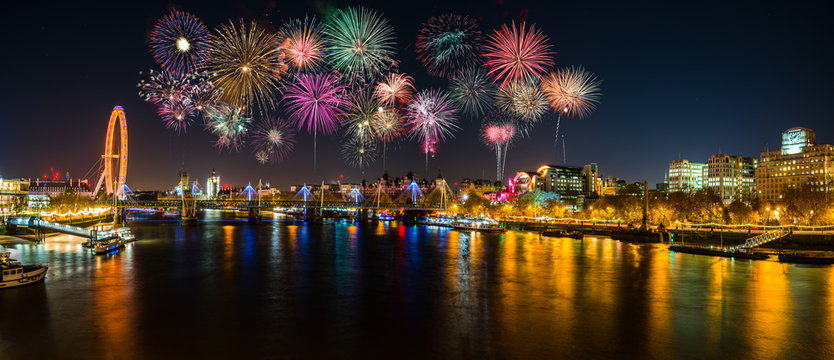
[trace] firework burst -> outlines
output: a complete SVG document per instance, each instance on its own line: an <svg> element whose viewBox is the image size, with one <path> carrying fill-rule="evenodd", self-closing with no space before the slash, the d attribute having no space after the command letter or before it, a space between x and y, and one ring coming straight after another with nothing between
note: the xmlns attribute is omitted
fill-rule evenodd
<svg viewBox="0 0 834 360"><path fill-rule="evenodd" d="M394 62L395 50L394 31L387 20L379 15L375 11L362 7L349 7L337 11L329 17L323 32L330 46L328 53L330 57L331 64L353 82L357 80L373 80L388 70Z"/></svg>
<svg viewBox="0 0 834 360"><path fill-rule="evenodd" d="M393 109L387 109L380 107L373 118L372 127L374 130L376 137L383 145L383 169L385 167L387 144L400 136L403 131L403 124L397 111Z"/></svg>
<svg viewBox="0 0 834 360"><path fill-rule="evenodd" d="M482 41L482 35L475 20L467 16L461 16L453 14L444 14L429 19L418 32L416 46L418 57L430 75L446 77L464 69L475 67L480 62L479 54Z"/></svg>
<svg viewBox="0 0 834 360"><path fill-rule="evenodd" d="M243 145L243 140L251 123L251 118L246 117L243 109L223 103L220 103L207 109L207 118L206 126L218 139L215 144L219 149L229 148L236 150Z"/></svg>
<svg viewBox="0 0 834 360"><path fill-rule="evenodd" d="M553 66L554 63L548 37L533 25L527 28L525 23L521 23L518 28L513 21L509 27L505 24L491 34L484 48L484 54L486 58L486 65L495 80L501 82L501 88L513 82L530 81L539 78L546 73L548 67Z"/></svg>
<svg viewBox="0 0 834 360"><path fill-rule="evenodd" d="M343 99L344 93L344 86L340 84L337 77L329 73L319 74L313 74L303 73L298 76L296 82L289 85L285 90L286 112L290 114L290 120L296 123L299 130L306 126L308 133L314 134L314 168L316 163L316 137L319 131L325 134L334 133L338 128L344 115L344 108L349 104Z"/></svg>
<svg viewBox="0 0 834 360"><path fill-rule="evenodd" d="M395 106L401 103L407 103L411 98L414 91L413 78L405 74L389 74L385 79L377 84L375 94L376 99L386 106Z"/></svg>
<svg viewBox="0 0 834 360"><path fill-rule="evenodd" d="M348 119L346 123L346 136L359 138L365 141L376 138L376 132L374 127L376 124L374 120L379 112L379 106L370 93L362 93L352 96L348 112Z"/></svg>
<svg viewBox="0 0 834 360"><path fill-rule="evenodd" d="M253 131L253 139L252 143L254 147L256 159L263 164L267 162L277 163L283 160L292 152L295 142L295 133L288 122L281 119L271 118L267 118L256 126ZM260 160L265 159L265 161Z"/></svg>
<svg viewBox="0 0 834 360"><path fill-rule="evenodd" d="M185 75L177 75L164 71L156 72L150 69L148 81L142 79L138 85L139 89L139 95L143 100L157 105L181 103L186 99L188 94L192 87L189 76Z"/></svg>
<svg viewBox="0 0 834 360"><path fill-rule="evenodd" d="M288 68L281 57L283 53L279 51L275 36L254 22L247 24L241 19L237 25L233 22L223 25L216 33L213 39L213 46L209 62L213 82L216 87L222 90L221 99L229 104L243 108L250 114L255 106L262 111L268 111L275 108L275 104L279 90L279 83Z"/></svg>
<svg viewBox="0 0 834 360"><path fill-rule="evenodd" d="M325 50L325 43L318 23L315 18L305 18L303 19L294 19L285 23L279 33L280 46L286 54L288 62L293 68L299 71L309 71L317 69L324 62Z"/></svg>
<svg viewBox="0 0 834 360"><path fill-rule="evenodd" d="M482 70L474 68L463 71L452 79L450 83L450 97L454 101L461 107L464 113L474 118L480 117L486 114L492 109L493 105L492 101L495 95L495 89L490 80Z"/></svg>
<svg viewBox="0 0 834 360"><path fill-rule="evenodd" d="M435 143L441 141L445 141L447 137L453 137L453 132L460 129L456 122L457 110L445 93L433 90L424 90L415 96L407 107L406 124L412 137L417 139L421 143Z"/></svg>
<svg viewBox="0 0 834 360"><path fill-rule="evenodd" d="M204 74L195 76L195 80L186 94L186 103L190 104L198 113L202 113L215 104L218 100L218 92L213 83L208 79L207 75Z"/></svg>
<svg viewBox="0 0 834 360"><path fill-rule="evenodd" d="M496 159L496 180L501 180L503 177L505 164L509 146L516 138L518 131L516 125L511 122L506 122L494 113L487 117L481 129L481 140L486 146L490 147L495 151Z"/></svg>
<svg viewBox="0 0 834 360"><path fill-rule="evenodd" d="M571 117L584 118L589 116L599 102L601 95L600 87L601 81L596 78L593 74L580 67L572 68L561 69L554 73L552 73L543 80L543 87L552 108L559 112Z"/></svg>
<svg viewBox="0 0 834 360"><path fill-rule="evenodd" d="M512 116L527 126L534 124L547 112L547 101L545 95L537 85L529 83L512 83L496 92L495 104L498 109L507 114Z"/></svg>
<svg viewBox="0 0 834 360"><path fill-rule="evenodd" d="M158 21L150 35L149 44L155 61L165 70L174 74L181 75L198 71L203 66L207 59L210 51L211 45L208 29L200 19L190 13L178 11L172 11Z"/></svg>
<svg viewBox="0 0 834 360"><path fill-rule="evenodd" d="M162 103L157 108L157 112L167 128L173 130L179 134L185 132L194 120L197 112L193 106L186 102Z"/></svg>
<svg viewBox="0 0 834 360"><path fill-rule="evenodd" d="M376 143L371 139L365 140L355 137L348 137L342 147L342 155L348 165L362 169L363 168L373 163L376 159Z"/></svg>

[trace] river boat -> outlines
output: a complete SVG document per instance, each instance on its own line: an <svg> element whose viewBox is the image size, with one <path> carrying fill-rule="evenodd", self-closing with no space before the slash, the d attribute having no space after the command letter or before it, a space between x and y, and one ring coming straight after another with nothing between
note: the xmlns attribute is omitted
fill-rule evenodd
<svg viewBox="0 0 834 360"><path fill-rule="evenodd" d="M752 252L732 251L721 249L716 249L675 245L670 245L669 250L677 252L711 256L730 257L735 258L759 260L766 260L769 256L769 254Z"/></svg>
<svg viewBox="0 0 834 360"><path fill-rule="evenodd" d="M822 257L806 255L794 253L789 254L785 253L778 255L778 260L781 262L791 263L810 264L834 264L834 257Z"/></svg>
<svg viewBox="0 0 834 360"><path fill-rule="evenodd" d="M457 230L489 232L504 232L505 230L501 224L494 220L483 218L476 218L472 219L455 219L450 223L450 227Z"/></svg>
<svg viewBox="0 0 834 360"><path fill-rule="evenodd" d="M44 280L48 267L40 264L32 265L22 265L19 261L10 258L10 253L3 250L0 254L0 289L15 287L37 283Z"/></svg>
<svg viewBox="0 0 834 360"><path fill-rule="evenodd" d="M163 218L179 218L181 213L180 212L178 209L174 209L172 210L168 210L164 211L163 216Z"/></svg>
<svg viewBox="0 0 834 360"><path fill-rule="evenodd" d="M583 239L584 235L580 232L564 230L547 230L541 232L541 236L550 237L564 238L565 237L575 239Z"/></svg>
<svg viewBox="0 0 834 360"><path fill-rule="evenodd" d="M95 241L92 246L93 251L96 255L107 254L124 248L124 242L119 235L115 234Z"/></svg>

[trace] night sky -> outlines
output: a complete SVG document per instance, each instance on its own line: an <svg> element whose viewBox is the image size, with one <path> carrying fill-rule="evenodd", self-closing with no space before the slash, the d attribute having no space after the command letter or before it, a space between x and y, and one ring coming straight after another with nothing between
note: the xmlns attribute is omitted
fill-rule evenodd
<svg viewBox="0 0 834 360"><path fill-rule="evenodd" d="M819 143L834 143L830 103L834 97L834 48L832 44L834 17L828 5L802 5L791 2L759 2L749 5L728 5L721 2L595 2L507 1L387 1L361 2L385 14L396 30L400 70L414 76L417 88L446 88L447 81L429 77L416 59L413 45L419 25L431 16L452 12L478 17L484 34L501 24L525 18L543 28L554 46L557 66L582 65L602 78L603 101L590 119L563 121L568 165L598 163L602 177L614 176L633 181L661 182L669 162L679 157L704 162L710 154L720 152L758 157L760 150L779 147L781 131L793 126L805 126L816 130ZM341 173L349 183L378 177L382 172L381 159L364 172L345 166L339 154L339 135L318 137L318 171L312 165L312 136L300 132L293 155L277 165L259 165L248 147L237 153L219 152L211 146L212 136L198 126L179 137L164 127L152 106L138 98L136 85L148 69L158 69L145 43L155 21L173 7L200 16L211 29L233 18L270 19L277 25L285 18L321 14L324 9L357 4L353 2L303 1L214 1L138 2L114 1L104 4L79 5L71 1L56 5L31 1L5 6L1 21L3 40L0 100L0 175L8 178L37 177L53 168L79 178L95 164L103 151L108 115L115 104L125 107L130 137L128 184L134 189L170 189L177 183L177 171L183 168L203 182L212 168L216 168L224 184L235 186L263 179L283 189L290 184L336 180ZM478 141L479 121L463 119L457 138L439 146L437 157L430 160L429 176L436 176L438 167L446 178L456 181L464 177L495 178L495 154ZM540 123L532 135L510 149L504 177L562 159L553 146L554 119ZM401 176L410 169L423 176L423 155L413 140L389 149L387 165L392 175Z"/></svg>

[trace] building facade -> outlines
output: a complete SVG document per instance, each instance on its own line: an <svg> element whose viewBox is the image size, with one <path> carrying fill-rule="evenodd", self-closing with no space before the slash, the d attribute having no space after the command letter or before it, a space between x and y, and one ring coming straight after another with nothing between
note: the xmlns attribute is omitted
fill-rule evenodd
<svg viewBox="0 0 834 360"><path fill-rule="evenodd" d="M206 189L205 194L207 199L212 200L217 198L220 190L220 177L216 173L215 169L212 169L211 176L207 179L206 184Z"/></svg>
<svg viewBox="0 0 834 360"><path fill-rule="evenodd" d="M705 172L708 164L692 162L688 160L675 160L669 163L667 184L668 183L668 192L686 192L697 191L703 189Z"/></svg>
<svg viewBox="0 0 834 360"><path fill-rule="evenodd" d="M596 164L590 164L583 167L552 165L543 165L536 171L519 171L514 178L510 180L509 187L510 192L519 195L536 189L557 194L562 202L568 205L574 210L580 210L584 205L586 199L595 198L604 191L603 183L598 174L598 168Z"/></svg>
<svg viewBox="0 0 834 360"><path fill-rule="evenodd" d="M747 199L755 194L756 182L756 170L758 163L758 159L750 157L744 157L740 155L714 154L708 159L706 174L703 186L706 189L713 189L720 197L724 203L729 203L736 199Z"/></svg>
<svg viewBox="0 0 834 360"><path fill-rule="evenodd" d="M834 190L831 183L834 178L834 146L825 144L815 144L815 133L810 129L802 127L795 127L782 132L782 145L780 149L762 152L756 175L756 189L759 199L765 201L777 201L782 198L785 191L792 188L803 188L824 193Z"/></svg>

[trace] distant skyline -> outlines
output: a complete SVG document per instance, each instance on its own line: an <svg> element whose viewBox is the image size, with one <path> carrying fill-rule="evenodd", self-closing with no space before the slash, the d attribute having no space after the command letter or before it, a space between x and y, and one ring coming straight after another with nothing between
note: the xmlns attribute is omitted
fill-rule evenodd
<svg viewBox="0 0 834 360"><path fill-rule="evenodd" d="M817 143L834 143L834 129L828 104L834 96L834 52L830 34L834 33L831 5L760 2L753 6L718 2L682 4L659 1L638 3L498 1L487 2L428 1L419 3L370 1L360 3L381 12L395 28L400 70L414 76L417 89L447 89L447 81L428 75L415 56L414 46L417 28L431 16L452 12L476 17L484 34L509 21L527 19L549 36L554 48L557 67L582 65L602 79L602 102L589 119L563 119L560 133L566 135L567 165L580 166L592 162L599 164L600 176L661 183L669 162L678 158L701 162L718 152L757 157L762 150L779 148L782 131L798 125L815 130ZM294 152L280 164L259 165L249 149L219 153L211 144L212 136L196 125L180 136L166 129L152 106L138 97L136 85L150 69L158 69L145 42L154 22L172 7L194 13L213 29L233 18L279 21L308 14L321 17L324 9L359 4L355 2L304 1L289 3L270 1L152 1L135 3L75 4L16 3L4 12L2 25L7 52L1 61L6 74L0 79L0 176L11 178L37 177L51 169L81 177L96 163L103 151L108 116L115 105L124 106L128 121L130 153L127 183L134 189L171 189L177 181L177 171L184 168L203 183L214 167L225 185L239 186L262 179L282 189L295 183L343 180L351 182L374 179L383 174L381 159L363 171L345 165L339 151L340 136L318 136L318 170L312 170L312 136L299 131ZM478 141L479 121L462 119L456 138L439 145L437 157L430 160L428 174L424 173L424 157L415 141L403 141L388 148L388 174L400 177L411 169L421 177L434 177L439 170L454 182L464 177L495 179L495 154ZM561 164L562 153L554 148L555 117L550 117L508 151L505 178L543 164Z"/></svg>

